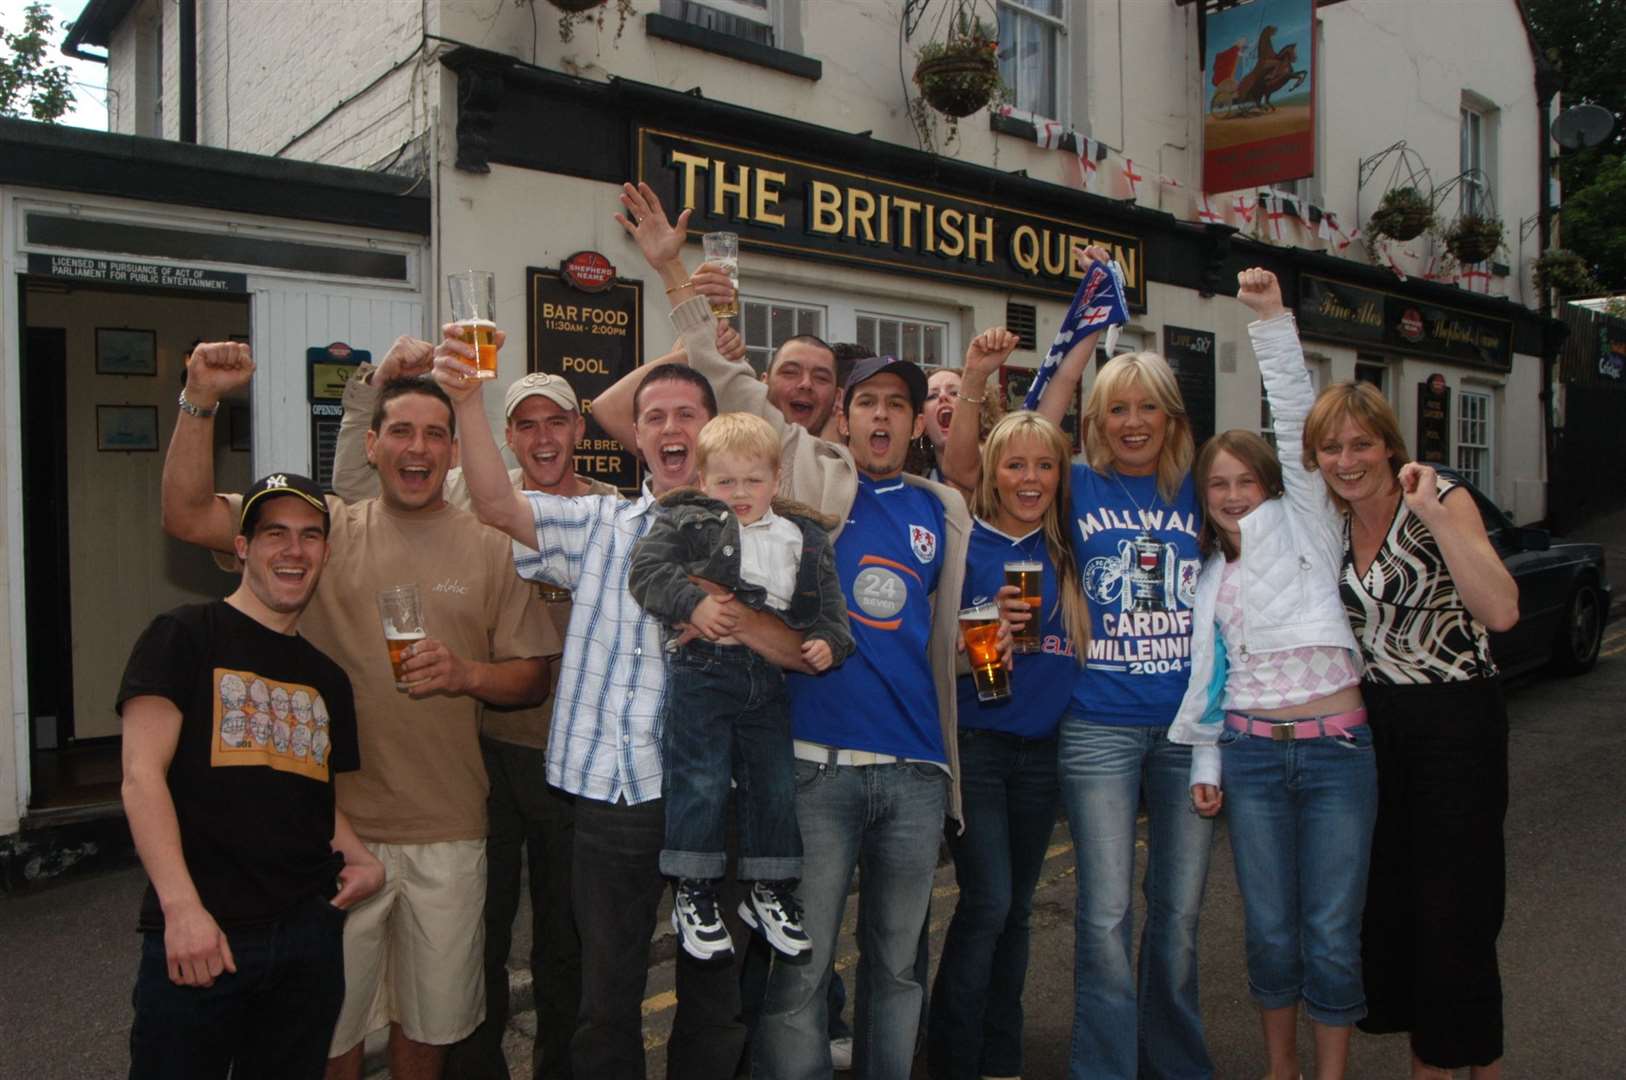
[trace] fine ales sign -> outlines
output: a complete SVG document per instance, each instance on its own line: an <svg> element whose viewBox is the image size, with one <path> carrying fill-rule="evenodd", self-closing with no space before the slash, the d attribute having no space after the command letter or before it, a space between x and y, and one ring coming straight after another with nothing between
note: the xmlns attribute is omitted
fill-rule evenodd
<svg viewBox="0 0 1626 1080"><path fill-rule="evenodd" d="M1127 301L1138 311L1145 306L1144 246L1138 237L875 177L648 128L639 129L637 178L650 184L671 213L691 209L690 236L716 230L737 231L741 247L1054 297L1072 298L1083 273L1078 257L1087 244L1106 246L1125 271Z"/></svg>
<svg viewBox="0 0 1626 1080"><path fill-rule="evenodd" d="M1510 370L1512 355L1512 322L1376 290L1357 287L1308 274L1300 276L1297 316L1302 331L1311 336L1387 347L1401 353L1447 359L1502 372Z"/></svg>
<svg viewBox="0 0 1626 1080"><path fill-rule="evenodd" d="M587 421L586 433L575 449L575 472L615 486L626 493L636 492L643 479L637 457L604 433L592 416L592 400L639 364L643 355L641 319L642 283L618 278L613 265L599 252L580 252L565 260L560 270L527 268L528 371L561 375L572 385Z"/></svg>

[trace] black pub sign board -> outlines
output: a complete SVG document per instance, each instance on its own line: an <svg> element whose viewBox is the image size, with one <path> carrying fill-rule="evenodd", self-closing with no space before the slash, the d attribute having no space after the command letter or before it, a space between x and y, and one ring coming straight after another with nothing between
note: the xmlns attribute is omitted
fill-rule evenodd
<svg viewBox="0 0 1626 1080"><path fill-rule="evenodd" d="M691 239L710 231L736 231L742 248L921 276L980 287L1070 300L1083 274L1073 257L1091 243L1107 247L1124 270L1128 304L1145 311L1145 246L1139 237L1078 221L1055 218L836 167L649 128L638 129L636 176L651 186L673 217L685 207L693 211L689 224Z"/></svg>
<svg viewBox="0 0 1626 1080"><path fill-rule="evenodd" d="M1216 403L1216 383L1215 366L1216 336L1212 332L1167 325L1164 329L1166 347L1163 354L1175 373L1191 425L1194 444L1200 446L1214 434Z"/></svg>
<svg viewBox="0 0 1626 1080"><path fill-rule="evenodd" d="M587 421L585 435L575 448L575 472L615 486L627 495L636 492L642 481L642 468L635 454L604 433L591 414L593 399L642 362L643 351L642 330L642 282L617 278L603 291L587 292L572 284L560 270L527 268L528 371L561 375L571 384Z"/></svg>
<svg viewBox="0 0 1626 1080"><path fill-rule="evenodd" d="M1354 286L1313 275L1300 275L1297 317L1301 331L1308 336L1376 346L1410 355L1448 360L1488 370L1506 372L1511 368L1513 324L1508 320L1491 318L1393 293Z"/></svg>

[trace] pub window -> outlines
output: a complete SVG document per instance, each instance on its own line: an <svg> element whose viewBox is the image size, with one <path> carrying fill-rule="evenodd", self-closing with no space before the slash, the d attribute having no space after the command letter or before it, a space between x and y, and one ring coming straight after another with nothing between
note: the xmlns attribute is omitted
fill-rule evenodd
<svg viewBox="0 0 1626 1080"><path fill-rule="evenodd" d="M1358 382L1366 382L1375 386L1387 398L1392 400L1390 389L1389 366L1382 358L1363 354L1357 357L1353 379Z"/></svg>
<svg viewBox="0 0 1626 1080"><path fill-rule="evenodd" d="M758 373L765 372L774 352L785 340L798 335L810 334L823 338L825 334L825 308L769 299L742 297L740 326L746 347L748 361Z"/></svg>
<svg viewBox="0 0 1626 1080"><path fill-rule="evenodd" d="M706 0L702 3L691 0L661 0L661 13L674 19L720 33L742 38L767 46L777 46L776 21L781 0Z"/></svg>
<svg viewBox="0 0 1626 1080"><path fill-rule="evenodd" d="M1063 113L1065 91L1066 33L1064 0L997 0L1000 77L1014 95L1010 103L1015 110L1043 118L1065 120Z"/></svg>
<svg viewBox="0 0 1626 1080"><path fill-rule="evenodd" d="M1470 483L1491 498L1491 429L1492 425L1491 398L1488 394L1464 391L1459 394L1459 417L1457 437L1456 463L1458 472Z"/></svg>
<svg viewBox="0 0 1626 1080"><path fill-rule="evenodd" d="M1495 179L1495 159L1494 146L1497 109L1485 100L1464 90L1460 111L1460 135L1459 168L1463 175L1459 190L1459 214L1486 214L1495 212L1491 201Z"/></svg>
<svg viewBox="0 0 1626 1080"><path fill-rule="evenodd" d="M944 344L947 338L947 323L914 319L860 311L856 313L856 341L872 349L876 355L891 355L905 361L926 365L959 366L955 358L946 355Z"/></svg>

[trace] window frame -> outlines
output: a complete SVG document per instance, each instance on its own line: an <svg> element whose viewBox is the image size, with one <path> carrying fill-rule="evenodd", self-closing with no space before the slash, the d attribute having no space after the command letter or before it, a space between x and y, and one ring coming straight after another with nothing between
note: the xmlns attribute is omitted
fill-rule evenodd
<svg viewBox="0 0 1626 1080"><path fill-rule="evenodd" d="M921 359L911 361L924 366L959 369L963 366L963 358L949 349L951 319L936 319L905 313L897 313L873 310L855 305L852 310L854 322L853 340L871 348L879 355L894 355L901 360L908 360L903 348L902 327L906 324L919 327L921 331L920 349L923 355L925 350L924 330L928 327L937 328L942 344L942 358L934 363ZM881 352L880 343L881 322L889 322L899 327L899 349L894 353L888 354ZM875 343L865 342L859 333L860 320L873 320L877 323Z"/></svg>
<svg viewBox="0 0 1626 1080"><path fill-rule="evenodd" d="M1457 420L1452 458L1457 472L1477 489L1494 501L1494 426L1495 410L1494 391L1490 388L1476 388L1460 387L1457 396ZM1466 466L1463 461L1464 452L1482 455L1482 465L1475 467ZM1475 426L1481 441L1473 441L1467 437ZM1470 401L1478 403L1470 416Z"/></svg>
<svg viewBox="0 0 1626 1080"><path fill-rule="evenodd" d="M1013 103L1009 116L1037 124L1049 121L1065 125L1069 123L1071 111L1071 51L1068 40L1071 32L1069 15L1072 5L1062 0L1060 15L1050 15L1033 9L1022 0L994 0L996 28L999 14L1006 9L1016 12L1018 18L1031 18L1050 26L1056 31L1054 90L1056 115L1048 115ZM1020 64L1020 56L1013 53L1013 63ZM1017 87L1013 85L1009 87L1014 94Z"/></svg>
<svg viewBox="0 0 1626 1080"><path fill-rule="evenodd" d="M747 348L747 361L758 374L764 374L774 352L779 344L771 342L772 318L772 307L789 308L796 312L798 324L802 313L812 312L818 315L820 327L814 334L824 340L829 340L825 333L830 323L829 305L825 304L789 298L741 293L739 297L740 313L735 323ZM767 345L753 344L747 336L747 324L746 309L747 305L764 305L770 309L767 319L770 341ZM761 367L757 366L753 357L753 350L760 351L766 348L766 357ZM798 328L795 337L804 332Z"/></svg>

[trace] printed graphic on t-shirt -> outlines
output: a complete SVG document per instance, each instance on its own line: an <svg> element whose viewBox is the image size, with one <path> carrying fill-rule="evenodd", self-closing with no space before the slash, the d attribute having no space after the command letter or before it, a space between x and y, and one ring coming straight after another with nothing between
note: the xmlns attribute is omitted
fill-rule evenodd
<svg viewBox="0 0 1626 1080"><path fill-rule="evenodd" d="M249 671L214 668L212 681L215 688L211 766L263 766L325 782L329 779L330 719L326 704L317 690L301 684L276 682Z"/></svg>
<svg viewBox="0 0 1626 1080"><path fill-rule="evenodd" d="M916 557L922 564L929 565L935 557L937 546L937 538L934 532L922 525L912 524L910 528L910 539L911 547Z"/></svg>
<svg viewBox="0 0 1626 1080"><path fill-rule="evenodd" d="M1115 553L1089 559L1082 570L1084 591L1101 619L1103 633L1092 638L1088 648L1088 667L1142 675L1184 670L1189 658L1191 621L1201 560L1181 558L1179 547L1152 534L1156 531L1178 531L1195 537L1196 517L1173 511L1141 511L1139 523L1131 515L1105 506L1076 521L1084 540L1103 530L1132 530L1136 535L1117 539Z"/></svg>
<svg viewBox="0 0 1626 1080"><path fill-rule="evenodd" d="M859 559L860 570L854 580L852 590L854 602L861 611L849 611L850 617L869 627L884 630L897 630L901 624L899 616L908 599L907 583L899 574L908 574L924 587L924 582L918 572L907 566L881 556L865 555Z"/></svg>

